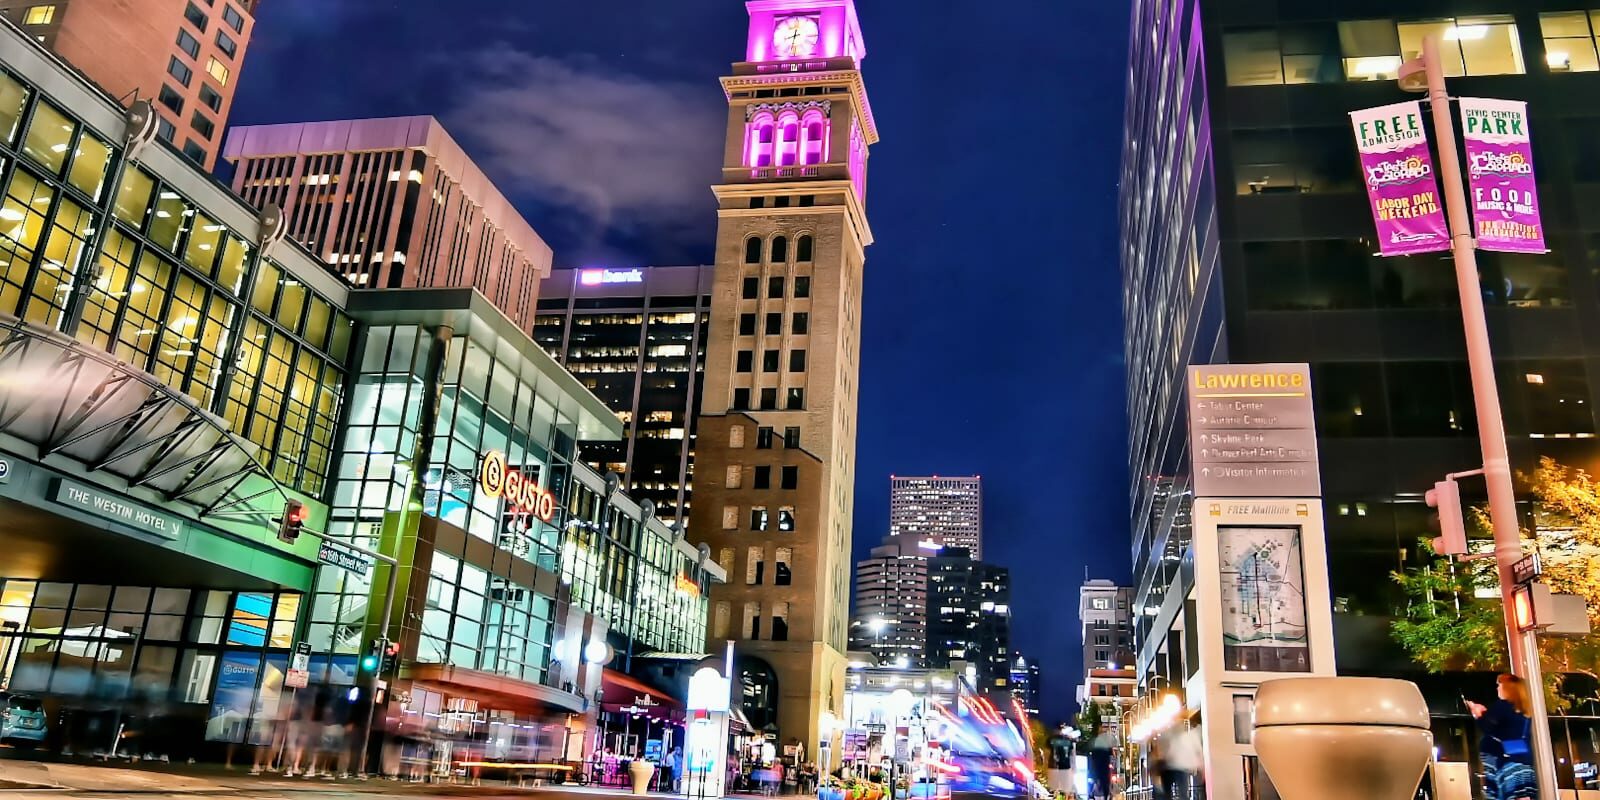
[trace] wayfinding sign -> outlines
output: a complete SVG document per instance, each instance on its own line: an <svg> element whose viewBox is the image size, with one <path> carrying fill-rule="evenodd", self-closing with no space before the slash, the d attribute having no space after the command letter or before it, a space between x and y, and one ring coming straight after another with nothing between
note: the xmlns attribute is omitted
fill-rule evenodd
<svg viewBox="0 0 1600 800"><path fill-rule="evenodd" d="M1315 497L1321 495L1312 400L1308 364L1281 364L1203 365L1189 367L1187 386L1190 420L1194 495L1198 497Z"/></svg>

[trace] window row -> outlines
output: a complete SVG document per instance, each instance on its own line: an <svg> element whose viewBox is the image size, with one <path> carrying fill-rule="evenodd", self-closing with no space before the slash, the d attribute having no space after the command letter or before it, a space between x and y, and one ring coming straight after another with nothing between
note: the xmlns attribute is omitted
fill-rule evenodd
<svg viewBox="0 0 1600 800"><path fill-rule="evenodd" d="M785 264L789 262L790 249L788 236L779 235L772 237L770 244L765 244L760 237L751 237L746 240L744 264L761 264L764 254L768 255L767 262L775 264ZM794 258L797 263L804 263L812 261L814 257L814 238L810 235L800 235L795 241ZM747 293L746 299L754 299L754 296ZM778 294L769 296L782 297L781 290Z"/></svg>
<svg viewBox="0 0 1600 800"><path fill-rule="evenodd" d="M829 132L830 122L825 111L820 107L812 107L802 112L786 109L776 112L765 110L756 111L746 124L745 147L745 165L752 167L811 165L822 164L829 160Z"/></svg>
<svg viewBox="0 0 1600 800"><path fill-rule="evenodd" d="M814 207L816 203L816 195L778 195L770 198L771 208L782 209L793 206L803 208ZM762 209L768 207L769 198L764 196L755 196L750 198L748 207L752 209Z"/></svg>
<svg viewBox="0 0 1600 800"><path fill-rule="evenodd" d="M761 532L772 530L783 532L794 532L796 523L795 510L794 506L782 506L777 508L775 514L765 506L756 506L749 509L749 530ZM740 526L739 506L727 505L723 507L723 522L722 526L724 530L738 530Z"/></svg>
<svg viewBox="0 0 1600 800"><path fill-rule="evenodd" d="M768 575L765 546L752 546L747 548L745 576L745 585L765 585ZM793 552L789 547L776 547L772 560L771 579L772 585L779 586L791 585L793 580L792 566ZM725 569L730 575L734 574L731 565L733 548L723 548L722 553L730 564Z"/></svg>
<svg viewBox="0 0 1600 800"><path fill-rule="evenodd" d="M762 366L762 372L780 372L781 356L782 351L777 349L768 349L763 351ZM750 373L754 371L754 351L748 350L741 350L736 353L736 371L740 373ZM806 351L802 349L793 349L789 351L788 372L804 372L806 368Z"/></svg>
<svg viewBox="0 0 1600 800"><path fill-rule="evenodd" d="M1319 436L1343 438L1475 437L1476 421L1470 375L1464 362L1449 361L1327 362L1313 365L1313 390ZM1535 438L1592 438L1596 429L1585 362L1573 359L1522 359L1497 362L1496 369L1507 434Z"/></svg>
<svg viewBox="0 0 1600 800"><path fill-rule="evenodd" d="M1524 74L1525 66L1516 24L1508 14L1398 22L1394 18L1300 24L1232 30L1224 33L1224 65L1229 86L1325 83L1347 81L1395 80L1402 63L1420 57L1422 42L1429 35L1439 36L1445 76Z"/></svg>
<svg viewBox="0 0 1600 800"><path fill-rule="evenodd" d="M761 410L780 410L779 399L779 387L763 387L757 390L746 387L734 388L731 410L738 411ZM784 400L781 410L797 411L805 409L805 389L801 387L790 387L784 390ZM757 402L753 404L753 391L759 391Z"/></svg>
<svg viewBox="0 0 1600 800"><path fill-rule="evenodd" d="M773 449L775 436L774 428L767 426L759 426L756 430L756 449ZM781 440L785 448L796 449L800 447L800 426L787 426L784 431ZM730 438L729 447L735 449L743 448L745 444L745 427L741 425L734 425L730 430Z"/></svg>
<svg viewBox="0 0 1600 800"><path fill-rule="evenodd" d="M1374 244L1365 238L1242 243L1247 308L1256 311L1348 310L1456 307L1459 303L1454 264L1447 253L1424 254L1401 260L1377 257ZM1559 308L1573 305L1569 284L1569 273L1559 249L1542 254L1478 252L1481 294L1487 306L1519 308Z"/></svg>
<svg viewBox="0 0 1600 800"><path fill-rule="evenodd" d="M772 488L772 479L773 467L769 465L754 465L747 470L751 476L751 489L767 490ZM785 465L780 467L780 475L779 488L786 490L798 489L799 479L799 466ZM743 488L743 478L747 471L744 465L735 464L727 467L726 488L733 489Z"/></svg>
<svg viewBox="0 0 1600 800"><path fill-rule="evenodd" d="M763 335L783 335L783 312L769 312L764 315ZM789 333L796 335L809 335L809 312L794 312L790 317ZM758 317L757 313L741 313L739 317L739 336L756 336Z"/></svg>
<svg viewBox="0 0 1600 800"><path fill-rule="evenodd" d="M747 640L759 640L763 638L763 621L762 604L758 602L748 602L743 605L743 615L741 621L740 638ZM786 601L771 604L770 626L766 639L773 641L787 641L789 637L789 605ZM713 639L727 639L730 634L732 608L727 601L717 603L713 612Z"/></svg>

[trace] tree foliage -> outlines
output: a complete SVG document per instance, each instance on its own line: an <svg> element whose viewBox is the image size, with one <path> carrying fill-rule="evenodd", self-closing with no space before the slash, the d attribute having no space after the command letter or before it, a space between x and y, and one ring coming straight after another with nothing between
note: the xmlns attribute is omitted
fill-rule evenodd
<svg viewBox="0 0 1600 800"><path fill-rule="evenodd" d="M1454 563L1448 558L1426 555L1419 564L1393 576L1409 599L1405 615L1393 624L1392 634L1418 664L1431 672L1504 669L1507 661L1504 625L1493 558ZM1566 467L1546 456L1532 475L1518 475L1533 500L1534 531L1524 531L1524 551L1540 553L1545 579L1555 593L1577 594L1585 599L1592 628L1600 621L1600 483L1582 470ZM1593 676L1600 672L1600 643L1594 635L1578 639L1540 638L1542 659L1552 711L1566 709L1576 698L1561 693L1562 675L1577 673ZM1487 535L1489 527L1484 509L1474 509L1472 516L1481 533ZM1425 540L1418 552L1432 553Z"/></svg>
<svg viewBox="0 0 1600 800"><path fill-rule="evenodd" d="M1094 737L1098 735L1104 718L1104 710L1099 703L1089 700L1076 719L1076 724L1083 738L1079 741L1092 741Z"/></svg>

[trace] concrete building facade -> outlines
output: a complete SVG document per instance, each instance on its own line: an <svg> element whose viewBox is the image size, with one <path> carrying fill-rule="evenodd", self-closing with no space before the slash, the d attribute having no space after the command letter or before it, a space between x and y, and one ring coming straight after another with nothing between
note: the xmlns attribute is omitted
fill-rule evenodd
<svg viewBox="0 0 1600 800"><path fill-rule="evenodd" d="M0 0L0 14L72 65L126 106L138 99L149 99L159 119L158 136L210 171L215 163L254 24L255 0Z"/></svg>
<svg viewBox="0 0 1600 800"><path fill-rule="evenodd" d="M553 251L432 116L416 116L237 127L228 135L223 156L236 167L232 188L257 208L279 207L287 221L289 235L314 253L356 288L476 288L526 332L532 331L540 280L550 274Z"/></svg>
<svg viewBox="0 0 1600 800"><path fill-rule="evenodd" d="M714 590L712 640L737 639L741 652L766 662L778 686L776 716L780 739L817 751L820 714L842 712L849 592L861 303L865 249L873 240L863 211L868 147L879 138L859 68L866 53L852 0L750 0L747 52L722 84L730 107L722 181L713 188L719 203L710 343L696 450L696 478L690 537L711 547L732 571L731 583ZM763 564L789 556L787 585L766 580ZM753 476L765 466L775 478L766 489L757 489ZM778 333L767 333L766 321L776 316Z"/></svg>
<svg viewBox="0 0 1600 800"><path fill-rule="evenodd" d="M932 542L935 547L956 547L968 550L974 559L982 559L982 488L980 476L956 477L911 477L891 476L890 532L892 536L912 537L919 542Z"/></svg>
<svg viewBox="0 0 1600 800"><path fill-rule="evenodd" d="M921 666L926 665L928 560L930 552L903 538L889 537L855 566L854 610L850 630L850 650L871 652L878 663L886 665Z"/></svg>

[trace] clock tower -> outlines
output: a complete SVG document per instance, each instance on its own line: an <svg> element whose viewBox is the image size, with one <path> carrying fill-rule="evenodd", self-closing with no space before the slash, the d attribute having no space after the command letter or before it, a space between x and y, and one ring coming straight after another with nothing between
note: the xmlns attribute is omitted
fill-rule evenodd
<svg viewBox="0 0 1600 800"><path fill-rule="evenodd" d="M750 27L745 56L721 82L730 107L722 179L713 189L719 202L715 279L702 408L696 440L690 537L706 546L729 574L728 583L712 590L708 652L721 652L726 640L736 640L747 715L757 728L776 724L781 745L804 744L806 761L817 759L823 718L842 717L848 613L864 250L873 242L864 207L868 150L879 139L860 71L865 50L853 0L747 0Z"/></svg>

